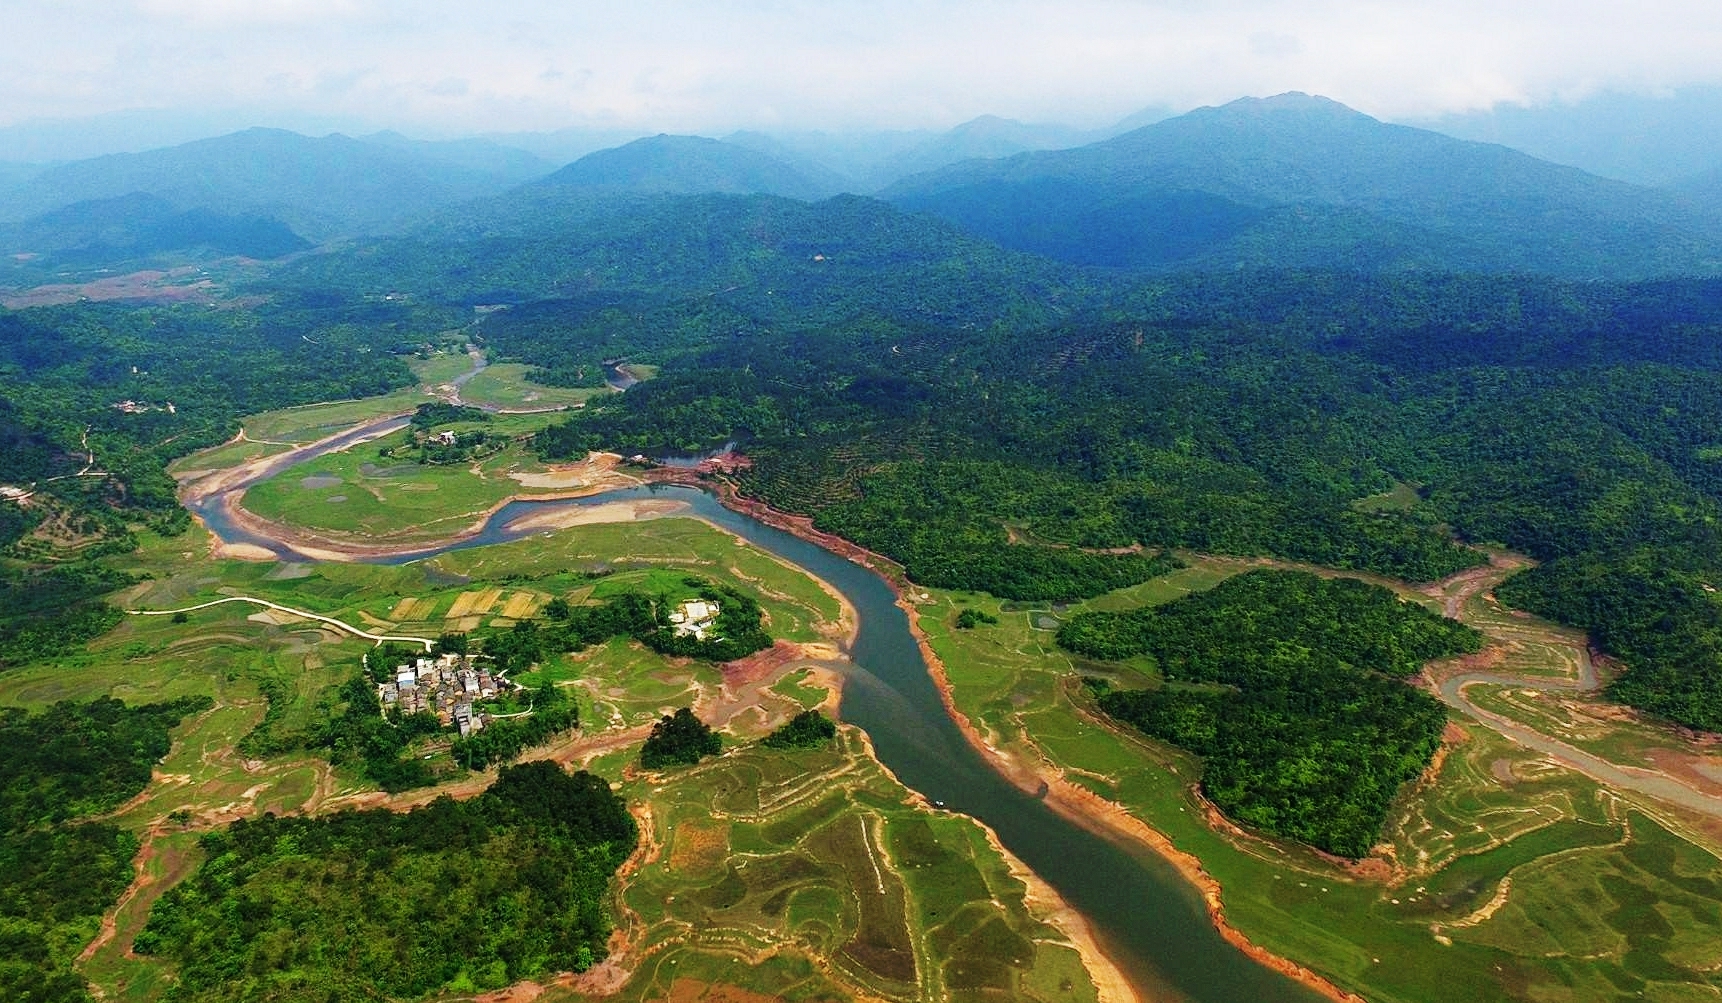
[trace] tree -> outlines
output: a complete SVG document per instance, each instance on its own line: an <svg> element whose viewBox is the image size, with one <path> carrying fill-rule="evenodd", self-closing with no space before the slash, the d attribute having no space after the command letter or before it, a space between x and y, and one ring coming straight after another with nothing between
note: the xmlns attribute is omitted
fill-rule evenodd
<svg viewBox="0 0 1722 1003"><path fill-rule="evenodd" d="M836 735L836 724L816 709L803 711L775 730L762 741L765 746L779 749L815 747L831 741Z"/></svg>
<svg viewBox="0 0 1722 1003"><path fill-rule="evenodd" d="M641 764L650 770L673 765L690 765L707 756L717 754L721 749L721 738L695 716L689 708L684 707L669 715L663 717L656 723L641 752Z"/></svg>

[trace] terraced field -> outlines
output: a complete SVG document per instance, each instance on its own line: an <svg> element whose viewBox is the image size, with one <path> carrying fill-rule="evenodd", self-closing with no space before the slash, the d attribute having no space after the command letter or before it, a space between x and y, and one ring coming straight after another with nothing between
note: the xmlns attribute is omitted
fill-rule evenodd
<svg viewBox="0 0 1722 1003"><path fill-rule="evenodd" d="M621 895L629 922L631 976L618 999L644 1001L671 998L678 983L691 981L775 998L927 1000L1094 1000L1095 990L1076 951L1056 928L1037 918L1021 883L974 822L912 803L872 759L857 733L845 732L833 749L777 752L753 746L671 775L645 777L624 789L649 799L653 845Z"/></svg>

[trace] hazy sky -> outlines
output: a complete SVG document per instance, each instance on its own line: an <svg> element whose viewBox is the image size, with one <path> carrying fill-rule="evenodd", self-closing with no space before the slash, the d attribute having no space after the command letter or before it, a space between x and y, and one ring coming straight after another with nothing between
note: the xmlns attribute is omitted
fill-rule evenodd
<svg viewBox="0 0 1722 1003"><path fill-rule="evenodd" d="M1420 117L1507 102L1569 101L1602 89L1648 92L1722 80L1722 3L1717 0L1116 0L823 0L665 2L644 0L0 0L0 126L137 108L238 110L267 125L319 120L434 135L594 126L719 133L735 128L946 127L982 113L1097 127L1150 104L1186 108L1293 89L1324 94L1383 118Z"/></svg>

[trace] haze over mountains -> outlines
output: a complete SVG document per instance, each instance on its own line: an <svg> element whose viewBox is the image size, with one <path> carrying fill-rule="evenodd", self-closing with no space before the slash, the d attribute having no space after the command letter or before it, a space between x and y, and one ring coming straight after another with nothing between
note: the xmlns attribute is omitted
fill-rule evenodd
<svg viewBox="0 0 1722 1003"><path fill-rule="evenodd" d="M1719 220L1665 193L1609 181L1497 146L1459 141L1436 133L1384 123L1323 98L1291 94L1203 109L1080 149L960 164L898 183L881 196L905 208L933 213L1006 246L1078 263L1129 267L1346 266L1364 270L1422 268L1467 271L1528 271L1591 277L1713 271L1722 266Z"/></svg>
<svg viewBox="0 0 1722 1003"><path fill-rule="evenodd" d="M17 222L78 202L145 193L182 207L274 217L312 239L390 228L430 210L494 193L546 172L548 166L525 154L503 150L485 159L469 144L423 144L387 136L369 142L338 135L312 138L281 130L259 128L145 153L112 155L50 167L8 188L0 202L0 221Z"/></svg>
<svg viewBox="0 0 1722 1003"><path fill-rule="evenodd" d="M261 128L144 153L111 155L42 169L0 171L1 244L7 253L57 254L62 261L131 260L180 249L268 258L336 238L409 232L524 232L569 222L568 203L720 195L817 201L841 193L873 193L902 210L936 216L977 237L1070 264L1132 269L1286 267L1541 273L1570 277L1619 278L1722 272L1722 170L1664 191L1608 180L1505 148L1378 121L1335 102L1296 93L1205 108L1100 139L1073 130L981 117L938 136L878 133L866 142L825 134L737 134L726 140L660 134L589 154L563 166L490 139L419 143L394 134L312 137ZM1119 127L1159 116L1150 108Z"/></svg>

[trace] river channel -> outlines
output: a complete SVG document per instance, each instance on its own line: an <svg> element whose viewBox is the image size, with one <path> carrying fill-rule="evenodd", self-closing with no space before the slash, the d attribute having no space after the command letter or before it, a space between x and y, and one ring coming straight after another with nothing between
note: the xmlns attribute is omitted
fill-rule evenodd
<svg viewBox="0 0 1722 1003"><path fill-rule="evenodd" d="M878 575L814 544L723 507L712 495L689 487L661 486L624 489L577 500L513 502L497 512L478 535L449 545L377 559L373 563L402 564L454 550L513 541L533 534L509 529L516 520L549 507L579 507L651 497L685 502L689 514L726 530L829 583L846 597L858 614L860 628L849 654L853 664L843 691L839 717L869 733L879 760L910 788L992 828L1003 844L1086 918L1108 954L1146 998L1224 1003L1308 1003L1323 997L1255 961L1224 940L1210 923L1198 891L1149 848L1116 842L1075 824L1007 781L980 756L950 719L896 596ZM240 485L192 507L212 532L227 542L260 545L288 560L306 560L274 540L261 538L236 526L225 507L245 486Z"/></svg>

